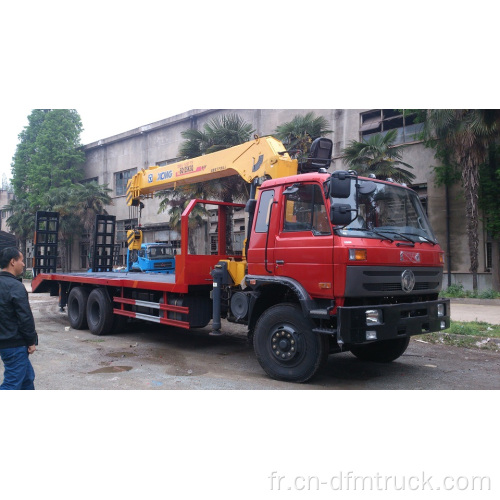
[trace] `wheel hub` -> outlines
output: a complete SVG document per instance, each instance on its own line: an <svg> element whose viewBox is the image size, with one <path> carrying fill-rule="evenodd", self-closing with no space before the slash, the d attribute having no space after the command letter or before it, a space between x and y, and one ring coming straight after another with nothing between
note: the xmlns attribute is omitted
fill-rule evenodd
<svg viewBox="0 0 500 500"><path fill-rule="evenodd" d="M298 345L299 345L297 333L291 327L285 326L280 326L273 334L271 337L271 349L274 357L280 361L285 362L294 359L298 352Z"/></svg>

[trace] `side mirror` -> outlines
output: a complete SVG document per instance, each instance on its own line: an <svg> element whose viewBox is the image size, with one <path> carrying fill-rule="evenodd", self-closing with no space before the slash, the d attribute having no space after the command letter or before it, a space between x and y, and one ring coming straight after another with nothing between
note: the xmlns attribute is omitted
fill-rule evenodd
<svg viewBox="0 0 500 500"><path fill-rule="evenodd" d="M336 171L332 173L330 183L330 196L333 198L340 198L345 199L350 197L351 191L351 182L352 176L349 172L343 171Z"/></svg>
<svg viewBox="0 0 500 500"><path fill-rule="evenodd" d="M330 211L330 218L333 225L345 226L351 223L353 219L351 213L352 212L356 212L356 209L354 209L348 204L333 204Z"/></svg>

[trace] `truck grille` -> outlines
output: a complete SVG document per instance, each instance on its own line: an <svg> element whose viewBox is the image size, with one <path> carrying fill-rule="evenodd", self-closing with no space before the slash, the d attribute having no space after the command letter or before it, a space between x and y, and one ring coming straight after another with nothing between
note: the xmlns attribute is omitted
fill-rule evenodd
<svg viewBox="0 0 500 500"><path fill-rule="evenodd" d="M173 267L171 262L157 262L159 263L154 263L154 268L157 269L170 269Z"/></svg>
<svg viewBox="0 0 500 500"><path fill-rule="evenodd" d="M385 292L402 291L401 283L365 283L363 286L367 291L374 292L382 291ZM430 290L435 290L439 286L439 282L416 282L414 289L415 291Z"/></svg>
<svg viewBox="0 0 500 500"><path fill-rule="evenodd" d="M356 266L347 267L346 293L346 297L381 296L389 294L396 295L406 295L417 294L422 292L431 293L437 293L440 291L442 279L442 268L428 268L394 267ZM402 288L401 275L407 269L411 269L415 278L415 284L413 290L407 294Z"/></svg>

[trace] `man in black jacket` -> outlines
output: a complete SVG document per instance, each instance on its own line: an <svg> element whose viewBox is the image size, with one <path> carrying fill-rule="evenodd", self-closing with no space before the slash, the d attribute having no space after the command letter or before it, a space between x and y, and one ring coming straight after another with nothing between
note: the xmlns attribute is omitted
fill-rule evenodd
<svg viewBox="0 0 500 500"><path fill-rule="evenodd" d="M0 356L4 364L4 380L0 386L0 390L15 389L33 390L35 374L28 356L35 352L38 341L33 315L30 307L27 292L23 284L16 278L23 274L25 265L22 253L16 247L7 247L0 254Z"/></svg>

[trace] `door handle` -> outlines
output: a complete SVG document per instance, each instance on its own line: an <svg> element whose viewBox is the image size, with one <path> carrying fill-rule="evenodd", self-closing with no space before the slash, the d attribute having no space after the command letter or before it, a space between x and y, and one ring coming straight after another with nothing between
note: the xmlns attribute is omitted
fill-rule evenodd
<svg viewBox="0 0 500 500"><path fill-rule="evenodd" d="M285 261L283 260L277 260L276 263L276 265L284 265L285 263Z"/></svg>

